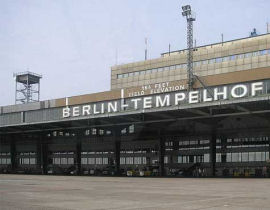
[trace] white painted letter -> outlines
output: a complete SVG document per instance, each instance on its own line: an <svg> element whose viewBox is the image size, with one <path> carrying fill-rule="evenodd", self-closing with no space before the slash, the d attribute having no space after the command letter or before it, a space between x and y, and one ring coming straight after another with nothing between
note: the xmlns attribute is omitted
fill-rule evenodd
<svg viewBox="0 0 270 210"><path fill-rule="evenodd" d="M166 95L163 100L162 100L161 96L156 96L156 107L160 107L169 106L170 104L170 95Z"/></svg>
<svg viewBox="0 0 270 210"><path fill-rule="evenodd" d="M184 100L186 96L186 94L184 93L178 93L176 94L175 95L175 105L179 105L179 102Z"/></svg>
<svg viewBox="0 0 270 210"><path fill-rule="evenodd" d="M117 103L115 100L114 104L111 102L108 103L108 110L109 114L111 112L117 112Z"/></svg>
<svg viewBox="0 0 270 210"><path fill-rule="evenodd" d="M239 84L241 85L237 85L232 88L231 93L232 97L235 98L239 98L243 97L247 94L248 90L247 91L247 86L245 85ZM236 90L239 88L240 88L244 91L240 94L236 93Z"/></svg>
<svg viewBox="0 0 270 210"><path fill-rule="evenodd" d="M199 91L193 91L189 92L189 102L190 104L194 103L198 103L199 101Z"/></svg>
<svg viewBox="0 0 270 210"><path fill-rule="evenodd" d="M227 99L227 88L225 85L223 88L223 91L218 92L218 88L214 88L214 100L219 100L218 96L222 96L224 97L220 100L224 100Z"/></svg>
<svg viewBox="0 0 270 210"><path fill-rule="evenodd" d="M143 98L143 108L146 109L147 108L151 108L152 106L152 97L147 97Z"/></svg>
<svg viewBox="0 0 270 210"><path fill-rule="evenodd" d="M252 96L255 96L256 95L256 91L262 91L263 89L263 82L255 82L257 83L252 83L251 88Z"/></svg>
<svg viewBox="0 0 270 210"><path fill-rule="evenodd" d="M93 114L99 114L101 112L97 111L97 105L95 103L93 106Z"/></svg>
<svg viewBox="0 0 270 210"><path fill-rule="evenodd" d="M90 115L91 106L90 105L86 105L82 107L82 115Z"/></svg>
<svg viewBox="0 0 270 210"><path fill-rule="evenodd" d="M204 89L203 92L203 101L206 102L210 102L214 99L212 97L208 97L207 93L208 95L208 93L207 89Z"/></svg>
<svg viewBox="0 0 270 210"><path fill-rule="evenodd" d="M142 100L140 99L142 98L137 98L135 99L131 99L132 102L134 102L134 108L135 110L138 109L138 101Z"/></svg>
<svg viewBox="0 0 270 210"><path fill-rule="evenodd" d="M70 108L66 107L67 108L63 108L63 118L71 117L70 116Z"/></svg>
<svg viewBox="0 0 270 210"><path fill-rule="evenodd" d="M73 109L72 116L75 117L79 116L80 115L79 110L80 112L79 107L78 105L77 107L73 107Z"/></svg>

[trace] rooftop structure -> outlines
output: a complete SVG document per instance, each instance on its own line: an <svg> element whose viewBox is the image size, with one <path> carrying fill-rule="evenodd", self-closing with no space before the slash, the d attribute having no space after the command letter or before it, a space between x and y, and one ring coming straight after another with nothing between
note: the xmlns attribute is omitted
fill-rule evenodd
<svg viewBox="0 0 270 210"><path fill-rule="evenodd" d="M26 71L27 72L22 72L14 74L15 82L16 82L15 99L15 104L20 103L24 104L27 103L34 102L38 102L40 99L40 80L42 77L43 76L32 72Z"/></svg>

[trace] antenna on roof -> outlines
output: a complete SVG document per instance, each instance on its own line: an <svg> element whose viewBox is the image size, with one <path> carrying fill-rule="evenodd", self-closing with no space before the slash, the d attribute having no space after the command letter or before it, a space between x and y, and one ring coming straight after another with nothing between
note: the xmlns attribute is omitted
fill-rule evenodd
<svg viewBox="0 0 270 210"><path fill-rule="evenodd" d="M267 33L269 33L269 23L267 21L266 25L267 29Z"/></svg>
<svg viewBox="0 0 270 210"><path fill-rule="evenodd" d="M170 57L171 47L170 42L169 44L169 55Z"/></svg>
<svg viewBox="0 0 270 210"><path fill-rule="evenodd" d="M145 60L147 60L147 38L145 38Z"/></svg>
<svg viewBox="0 0 270 210"><path fill-rule="evenodd" d="M222 45L223 47L224 37L223 32L221 35L221 39Z"/></svg>

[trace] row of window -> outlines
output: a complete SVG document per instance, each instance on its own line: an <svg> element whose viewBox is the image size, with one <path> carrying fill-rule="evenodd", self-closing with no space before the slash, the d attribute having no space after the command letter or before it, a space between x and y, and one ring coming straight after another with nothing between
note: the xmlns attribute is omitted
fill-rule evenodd
<svg viewBox="0 0 270 210"><path fill-rule="evenodd" d="M244 152L240 153L226 153L226 162L255 162L260 161L260 162L269 160L269 152ZM217 155L216 162L221 162L221 154L219 153L215 154Z"/></svg>
<svg viewBox="0 0 270 210"><path fill-rule="evenodd" d="M244 138L240 138L228 139L227 140L228 143L233 142L256 142L265 141L269 141L269 137L267 136L263 136L261 137L251 137L247 138L249 137Z"/></svg>
<svg viewBox="0 0 270 210"><path fill-rule="evenodd" d="M90 151L88 152L84 151L86 152L81 152L82 155L91 154L91 155L96 154L114 154L114 151Z"/></svg>
<svg viewBox="0 0 270 210"><path fill-rule="evenodd" d="M35 165L36 163L36 158L27 158L23 157L25 158L19 158L19 164L22 165Z"/></svg>
<svg viewBox="0 0 270 210"><path fill-rule="evenodd" d="M234 145L227 145L226 148L248 148L263 147L267 147L270 145L268 144L263 143L261 144L248 144ZM217 149L218 147L218 146L216 147ZM221 146L219 146L220 147L221 149Z"/></svg>
<svg viewBox="0 0 270 210"><path fill-rule="evenodd" d="M133 154L148 153L157 153L158 151L154 149L150 148L144 148L146 149L136 150L121 150L120 153L123 154Z"/></svg>
<svg viewBox="0 0 270 210"><path fill-rule="evenodd" d="M65 157L61 157L63 158L53 158L53 164L56 165L73 165L74 163L74 158L67 157L69 158Z"/></svg>
<svg viewBox="0 0 270 210"><path fill-rule="evenodd" d="M19 162L17 162L21 165L35 165L36 163L36 158L29 158L23 157L25 158L19 158ZM11 163L11 158L0 158L0 165L10 165Z"/></svg>
<svg viewBox="0 0 270 210"><path fill-rule="evenodd" d="M53 152L52 155L72 155L75 153L73 151L70 151L66 152Z"/></svg>
<svg viewBox="0 0 270 210"><path fill-rule="evenodd" d="M10 154L10 152L0 152L0 156L9 156Z"/></svg>
<svg viewBox="0 0 270 210"><path fill-rule="evenodd" d="M225 62L232 61L238 59L250 58L252 57L265 55L270 54L270 49L267 49L263 50L251 52L240 54L232 55L223 57L219 57L210 59L202 60L193 62L193 66L198 66L204 64L211 64ZM143 75L153 73L166 71L171 70L179 69L183 69L187 67L187 64L185 63L181 64L180 64L169 66L156 68L145 70L127 73L122 74L118 74L117 77L118 79L130 77L135 76Z"/></svg>
<svg viewBox="0 0 270 210"><path fill-rule="evenodd" d="M243 147L251 147L268 146L268 144L263 143L269 141L269 137L267 136L263 136L261 137L251 137L241 138L227 139L227 143L235 143L252 142L262 142L262 144L254 145L240 145ZM186 140L184 141L166 141L165 144L166 147L171 147L177 144L180 146L198 145L209 144L210 142L210 140ZM216 143L219 144L221 143L221 139L216 139ZM234 148L234 146L230 146L231 149L232 148ZM229 148L229 146L226 147L228 147Z"/></svg>
<svg viewBox="0 0 270 210"><path fill-rule="evenodd" d="M108 165L109 163L109 158L105 157L101 158L103 157L98 157L100 158L81 158L81 164L84 165L89 165L87 164L94 165Z"/></svg>
<svg viewBox="0 0 270 210"><path fill-rule="evenodd" d="M210 155L207 153L203 155L182 155L178 156L177 162L180 163L208 163L210 158Z"/></svg>
<svg viewBox="0 0 270 210"><path fill-rule="evenodd" d="M11 164L11 158L0 158L0 165L7 165Z"/></svg>
<svg viewBox="0 0 270 210"><path fill-rule="evenodd" d="M134 165L132 164L136 165L145 164L147 163L146 157L120 157L120 164L123 165Z"/></svg>

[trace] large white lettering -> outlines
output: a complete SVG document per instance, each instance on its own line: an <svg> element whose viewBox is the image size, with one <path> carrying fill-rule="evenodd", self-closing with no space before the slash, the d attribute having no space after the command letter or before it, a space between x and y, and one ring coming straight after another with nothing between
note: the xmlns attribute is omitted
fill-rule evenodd
<svg viewBox="0 0 270 210"><path fill-rule="evenodd" d="M239 98L243 97L247 94L248 90L246 85L240 84L235 86L231 89L231 94L233 98Z"/></svg>
<svg viewBox="0 0 270 210"><path fill-rule="evenodd" d="M182 100L183 102L186 97L186 94L184 93L176 93L175 96L175 105L179 105Z"/></svg>
<svg viewBox="0 0 270 210"><path fill-rule="evenodd" d="M200 102L199 101L199 91L192 91L190 92L189 93L189 103L191 104Z"/></svg>
<svg viewBox="0 0 270 210"><path fill-rule="evenodd" d="M143 109L151 108L152 106L152 97L145 97L143 100Z"/></svg>
<svg viewBox="0 0 270 210"><path fill-rule="evenodd" d="M181 104L193 104L201 102L209 102L228 99L231 98L240 98L248 96L252 96L253 97L265 93L264 87L264 82L256 82L248 84L238 84L230 87L230 90L228 87L230 86L224 86L212 88L210 91L206 89L196 90L188 92L173 92L162 95L163 94L157 94L156 96L140 97L133 98L127 99L121 98L121 99L111 102L102 102L94 103L86 105L78 105L71 107L66 106L62 110L62 116L63 118L83 116L94 115L113 112L124 111L128 109L129 110L148 109L153 108L164 107L172 105L178 106ZM174 101L172 103L170 99L174 99ZM126 104L126 99L129 102ZM213 90L213 95L211 94Z"/></svg>
<svg viewBox="0 0 270 210"><path fill-rule="evenodd" d="M261 93L263 90L263 82L255 82L257 83L252 83L251 86L251 95L253 96L257 95L255 94L260 91Z"/></svg>
<svg viewBox="0 0 270 210"><path fill-rule="evenodd" d="M137 110L138 108L138 101L142 100L140 99L142 98L137 98L135 99L131 99L131 100L134 104L134 109Z"/></svg>
<svg viewBox="0 0 270 210"><path fill-rule="evenodd" d="M163 101L161 96L156 96L156 107L160 107L169 106L170 104L170 95L166 95L163 99Z"/></svg>
<svg viewBox="0 0 270 210"><path fill-rule="evenodd" d="M71 117L70 116L70 108L66 107L67 108L63 108L63 118Z"/></svg>
<svg viewBox="0 0 270 210"><path fill-rule="evenodd" d="M227 99L228 95L227 97L227 87L226 86L221 89L224 89L220 91L219 88L214 88L214 99L215 101L218 100L222 100L218 97L221 96L223 100Z"/></svg>
<svg viewBox="0 0 270 210"><path fill-rule="evenodd" d="M109 114L111 112L117 112L117 102L115 101L113 105L113 102L109 102L108 105L108 110Z"/></svg>

